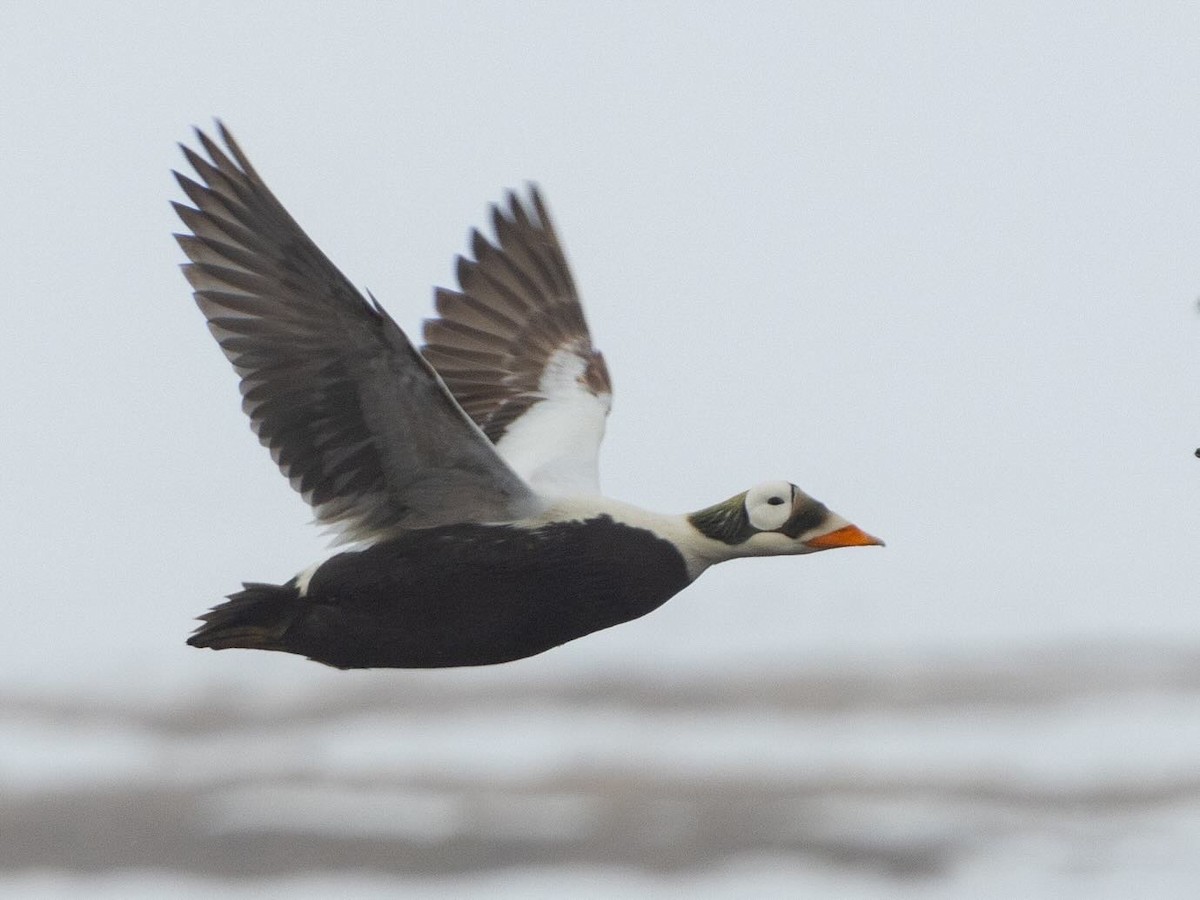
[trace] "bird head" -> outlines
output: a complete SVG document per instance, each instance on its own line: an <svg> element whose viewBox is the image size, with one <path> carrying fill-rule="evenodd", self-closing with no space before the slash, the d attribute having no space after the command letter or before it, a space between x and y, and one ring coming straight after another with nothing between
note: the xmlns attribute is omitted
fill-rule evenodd
<svg viewBox="0 0 1200 900"><path fill-rule="evenodd" d="M725 501L690 514L687 521L703 536L719 544L722 558L753 556L804 554L841 547L883 545L883 541L866 533L789 482L773 481L760 484Z"/></svg>

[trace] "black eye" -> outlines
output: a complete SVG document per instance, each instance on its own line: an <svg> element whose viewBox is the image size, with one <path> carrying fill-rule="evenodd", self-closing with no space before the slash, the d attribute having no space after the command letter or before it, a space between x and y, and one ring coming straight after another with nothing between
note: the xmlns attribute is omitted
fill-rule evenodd
<svg viewBox="0 0 1200 900"><path fill-rule="evenodd" d="M775 496L768 499L767 503L774 506L781 505L785 502L781 497Z"/></svg>

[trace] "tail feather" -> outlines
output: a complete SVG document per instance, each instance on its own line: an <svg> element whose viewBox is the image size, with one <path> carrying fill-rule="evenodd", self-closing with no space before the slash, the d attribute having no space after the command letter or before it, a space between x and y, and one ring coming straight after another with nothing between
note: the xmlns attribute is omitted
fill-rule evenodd
<svg viewBox="0 0 1200 900"><path fill-rule="evenodd" d="M191 646L218 649L239 648L273 650L286 650L284 639L286 632L301 612L300 595L293 580L283 586L260 583L243 583L243 590L228 596L227 600L199 617L203 623L186 641Z"/></svg>

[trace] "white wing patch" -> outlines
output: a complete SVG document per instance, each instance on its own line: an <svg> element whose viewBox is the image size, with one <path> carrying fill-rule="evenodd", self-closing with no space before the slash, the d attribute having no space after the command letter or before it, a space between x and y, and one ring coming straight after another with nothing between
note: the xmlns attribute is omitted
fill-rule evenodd
<svg viewBox="0 0 1200 900"><path fill-rule="evenodd" d="M496 449L508 465L542 496L550 497L599 493L598 450L604 434L606 417L611 407L611 393L592 393L584 384L587 361L568 348L561 348L551 355L541 375L538 388L541 398L508 426Z"/></svg>

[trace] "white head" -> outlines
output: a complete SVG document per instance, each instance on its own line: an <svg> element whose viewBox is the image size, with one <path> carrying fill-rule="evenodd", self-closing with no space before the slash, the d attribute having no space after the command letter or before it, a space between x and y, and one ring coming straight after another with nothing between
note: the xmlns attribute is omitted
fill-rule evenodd
<svg viewBox="0 0 1200 900"><path fill-rule="evenodd" d="M761 555L801 554L847 546L882 545L882 541L866 533L803 492L793 484L783 481L772 481L760 484L719 504L691 514L687 519L698 532L712 541L719 542L721 558Z"/></svg>

